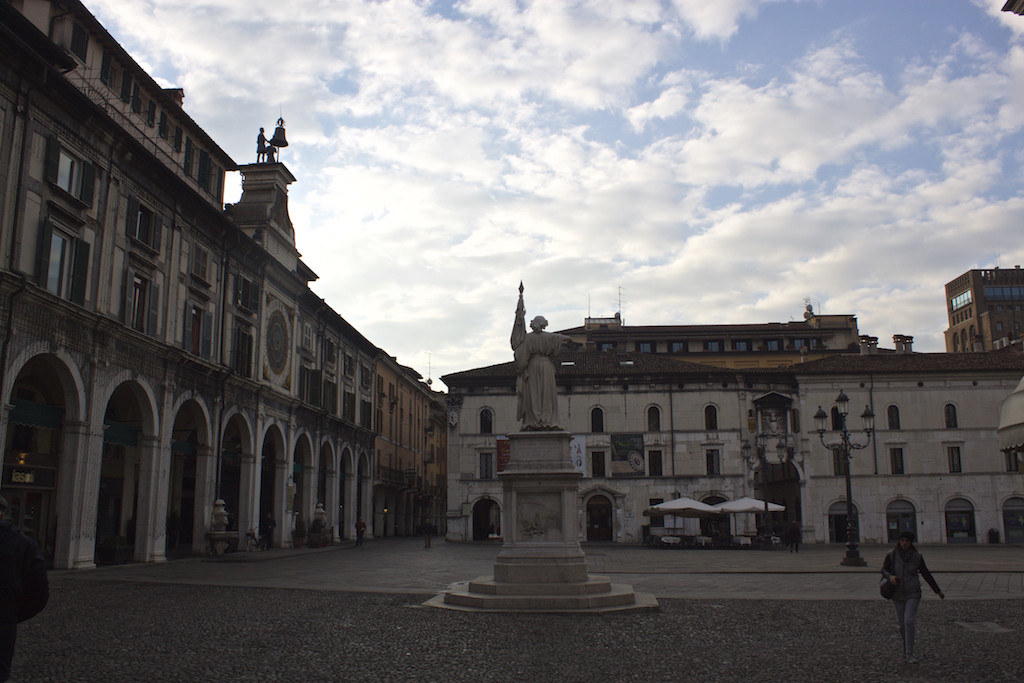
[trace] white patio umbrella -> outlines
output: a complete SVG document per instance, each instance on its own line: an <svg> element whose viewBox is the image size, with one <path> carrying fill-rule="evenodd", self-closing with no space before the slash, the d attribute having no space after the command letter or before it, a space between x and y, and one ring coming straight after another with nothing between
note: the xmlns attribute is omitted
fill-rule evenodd
<svg viewBox="0 0 1024 683"><path fill-rule="evenodd" d="M669 514L682 517L697 517L720 514L720 513L715 507L687 497L682 497L676 499L658 504L645 511L645 514L649 516L657 516Z"/></svg>
<svg viewBox="0 0 1024 683"><path fill-rule="evenodd" d="M765 501L750 497L743 497L736 500L722 502L712 506L717 511L723 513L762 513L766 511ZM768 502L767 509L770 512L779 512L787 509L782 505Z"/></svg>
<svg viewBox="0 0 1024 683"><path fill-rule="evenodd" d="M1024 444L1024 379L1022 379L1015 390L1004 399L1000 406L997 434L999 442L999 448L1004 451L1020 449Z"/></svg>

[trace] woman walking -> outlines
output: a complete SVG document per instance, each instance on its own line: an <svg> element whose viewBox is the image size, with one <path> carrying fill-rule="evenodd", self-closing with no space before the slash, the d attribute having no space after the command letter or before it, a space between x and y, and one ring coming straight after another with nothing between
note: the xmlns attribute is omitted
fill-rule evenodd
<svg viewBox="0 0 1024 683"><path fill-rule="evenodd" d="M922 592L919 576L923 576L931 588L941 599L945 597L925 564L924 559L913 544L915 537L912 531L900 532L896 547L886 555L881 571L882 575L895 586L893 602L897 617L898 625L907 661L916 664L919 660L914 654L915 624L917 611L922 597Z"/></svg>

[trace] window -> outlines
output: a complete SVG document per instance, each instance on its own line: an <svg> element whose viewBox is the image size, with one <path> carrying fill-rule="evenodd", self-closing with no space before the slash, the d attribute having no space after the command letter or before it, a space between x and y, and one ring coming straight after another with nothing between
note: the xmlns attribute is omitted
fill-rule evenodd
<svg viewBox="0 0 1024 683"><path fill-rule="evenodd" d="M40 282L45 289L58 296L80 305L84 304L89 262L90 245L51 224L43 227L39 269Z"/></svg>
<svg viewBox="0 0 1024 683"><path fill-rule="evenodd" d="M325 363L332 366L336 363L337 355L337 345L335 341L329 338L324 340L324 357Z"/></svg>
<svg viewBox="0 0 1024 683"><path fill-rule="evenodd" d="M199 153L197 180L200 187L205 191L210 192L211 168L211 159L209 153L202 149Z"/></svg>
<svg viewBox="0 0 1024 683"><path fill-rule="evenodd" d="M204 282L208 282L209 251L205 248L195 243L193 251L192 274Z"/></svg>
<svg viewBox="0 0 1024 683"><path fill-rule="evenodd" d="M493 434L493 413L488 407L481 410L479 417L479 434Z"/></svg>
<svg viewBox="0 0 1024 683"><path fill-rule="evenodd" d="M353 377L355 373L355 359L350 353L345 353L343 361L344 366L343 370L345 375L349 377Z"/></svg>
<svg viewBox="0 0 1024 683"><path fill-rule="evenodd" d="M717 431L718 427L717 416L717 411L716 407L712 405L705 406L704 412L705 430L710 431Z"/></svg>
<svg viewBox="0 0 1024 683"><path fill-rule="evenodd" d="M345 390L343 400L343 418L351 422L355 423L356 401L355 392Z"/></svg>
<svg viewBox="0 0 1024 683"><path fill-rule="evenodd" d="M841 431L843 427L843 423L844 421L843 417L836 406L831 407L831 417L832 431Z"/></svg>
<svg viewBox="0 0 1024 683"><path fill-rule="evenodd" d="M591 467L592 477L598 478L598 477L602 478L606 476L605 463L605 453L600 451L591 452Z"/></svg>
<svg viewBox="0 0 1024 683"><path fill-rule="evenodd" d="M311 351L315 350L314 341L313 326L309 323L305 323L302 328L303 330L303 337L302 344L303 348Z"/></svg>
<svg viewBox="0 0 1024 683"><path fill-rule="evenodd" d="M253 347L254 339L250 328L240 324L234 329L234 341L232 347L232 352L231 365L235 372L244 377L248 378L252 378L252 369Z"/></svg>
<svg viewBox="0 0 1024 683"><path fill-rule="evenodd" d="M956 407L952 404L946 404L944 408L944 415L945 427L948 429L954 429L958 428L957 412Z"/></svg>
<svg viewBox="0 0 1024 683"><path fill-rule="evenodd" d="M665 515L653 515L649 518L650 520L649 527L654 528L663 528L665 525ZM664 502L664 498L651 498L649 501L648 508L651 508Z"/></svg>
<svg viewBox="0 0 1024 683"><path fill-rule="evenodd" d="M834 474L838 476L845 476L848 468L848 460L844 455L842 449L838 448L832 449Z"/></svg>
<svg viewBox="0 0 1024 683"><path fill-rule="evenodd" d="M949 446L947 449L947 454L949 466L949 473L962 473L961 451L959 446Z"/></svg>
<svg viewBox="0 0 1024 683"><path fill-rule="evenodd" d="M304 364L300 369L299 376L299 396L300 400L318 406L320 403L320 396L321 382L320 371Z"/></svg>
<svg viewBox="0 0 1024 683"><path fill-rule="evenodd" d="M891 474L905 474L904 465L903 452L903 448L890 448L890 452Z"/></svg>
<svg viewBox="0 0 1024 683"><path fill-rule="evenodd" d="M766 340L764 346L766 351L780 351L782 347L780 340L776 339L770 339Z"/></svg>
<svg viewBox="0 0 1024 683"><path fill-rule="evenodd" d="M161 111L159 118L158 129L158 133L159 137L163 138L167 138L169 134L169 127L166 112Z"/></svg>
<svg viewBox="0 0 1024 683"><path fill-rule="evenodd" d="M675 353L683 353L687 352L688 348L686 342L670 342L669 346L670 352Z"/></svg>
<svg viewBox="0 0 1024 683"><path fill-rule="evenodd" d="M93 202L95 179L95 166L84 161L61 146L57 136L51 136L47 139L46 156L46 180L90 207Z"/></svg>
<svg viewBox="0 0 1024 683"><path fill-rule="evenodd" d="M322 398L322 406L330 415L336 415L338 408L338 387L337 383L328 379L324 379L323 383ZM354 403L354 395L353 400Z"/></svg>
<svg viewBox="0 0 1024 683"><path fill-rule="evenodd" d="M604 418L603 409L596 407L591 410L591 432L598 433L604 432Z"/></svg>
<svg viewBox="0 0 1024 683"><path fill-rule="evenodd" d="M792 345L793 349L799 351L807 346L807 341L801 338L797 338L792 340Z"/></svg>
<svg viewBox="0 0 1024 683"><path fill-rule="evenodd" d="M260 293L260 288L258 284L243 275L235 273L235 304L245 310L254 313L258 313L259 309Z"/></svg>
<svg viewBox="0 0 1024 683"><path fill-rule="evenodd" d="M185 140L184 154L182 164L183 174L188 177L191 177L193 172L193 165L194 153L193 144L190 137L186 137Z"/></svg>
<svg viewBox="0 0 1024 683"><path fill-rule="evenodd" d="M125 103L129 103L131 100L133 81L131 74L127 70L122 73L120 99Z"/></svg>
<svg viewBox="0 0 1024 683"><path fill-rule="evenodd" d="M479 453L479 479L490 479L494 478L494 458L493 453Z"/></svg>
<svg viewBox="0 0 1024 683"><path fill-rule="evenodd" d="M706 459L706 473L709 475L721 475L721 464L720 449L707 449L705 453Z"/></svg>
<svg viewBox="0 0 1024 683"><path fill-rule="evenodd" d="M108 86L111 86L113 82L114 70L111 54L106 51L102 53L100 72L100 79L102 83Z"/></svg>
<svg viewBox="0 0 1024 683"><path fill-rule="evenodd" d="M148 103L147 120L147 125L150 127L154 127L156 120L156 104L155 100L150 100Z"/></svg>
<svg viewBox="0 0 1024 683"><path fill-rule="evenodd" d="M128 201L128 207L126 217L126 231L129 238L155 251L159 251L162 238L162 232L163 220L161 216L139 202L137 198L131 196Z"/></svg>
<svg viewBox="0 0 1024 683"><path fill-rule="evenodd" d="M615 349L616 345L614 342L597 342L597 350L602 351L611 351Z"/></svg>
<svg viewBox="0 0 1024 683"><path fill-rule="evenodd" d="M659 477L663 476L662 457L662 451L658 450L648 451L648 458L649 476L654 477Z"/></svg>
<svg viewBox="0 0 1024 683"><path fill-rule="evenodd" d="M184 348L192 354L209 359L211 350L211 315L195 302L188 302L185 309L184 342Z"/></svg>
<svg viewBox="0 0 1024 683"><path fill-rule="evenodd" d="M1008 472L1020 472L1020 452L1012 450L1005 452L1006 470Z"/></svg>
<svg viewBox="0 0 1024 683"><path fill-rule="evenodd" d="M649 406L647 413L647 427L648 431L655 432L661 431L660 416L660 409L656 406Z"/></svg>
<svg viewBox="0 0 1024 683"><path fill-rule="evenodd" d="M156 334L158 311L158 287L145 277L137 273L131 273L129 281L128 299L126 309L126 322L132 329L152 335Z"/></svg>
<svg viewBox="0 0 1024 683"><path fill-rule="evenodd" d="M703 344L703 350L706 352L721 352L723 349L723 342L720 340L706 340Z"/></svg>
<svg viewBox="0 0 1024 683"><path fill-rule="evenodd" d="M183 132L181 126L175 126L173 138L173 147L175 152L180 152L182 148L182 144Z"/></svg>
<svg viewBox="0 0 1024 683"><path fill-rule="evenodd" d="M653 342L636 342L635 346L636 352L649 353L653 353L655 348Z"/></svg>
<svg viewBox="0 0 1024 683"><path fill-rule="evenodd" d="M750 340L732 340L732 350L737 351L744 352L752 350L752 344Z"/></svg>
<svg viewBox="0 0 1024 683"><path fill-rule="evenodd" d="M371 402L366 400L360 400L360 426L368 429L372 427L373 406Z"/></svg>
<svg viewBox="0 0 1024 683"><path fill-rule="evenodd" d="M888 429L891 430L901 430L900 419L900 413L899 408L895 405L891 405L887 407Z"/></svg>

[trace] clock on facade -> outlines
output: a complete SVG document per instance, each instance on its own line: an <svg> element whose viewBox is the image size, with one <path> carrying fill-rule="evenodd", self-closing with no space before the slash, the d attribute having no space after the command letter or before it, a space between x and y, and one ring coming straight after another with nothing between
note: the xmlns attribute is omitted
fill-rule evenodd
<svg viewBox="0 0 1024 683"><path fill-rule="evenodd" d="M288 357L289 333L286 319L280 311L274 311L270 316L267 327L267 335L266 356L269 367L276 374L281 374L284 370Z"/></svg>

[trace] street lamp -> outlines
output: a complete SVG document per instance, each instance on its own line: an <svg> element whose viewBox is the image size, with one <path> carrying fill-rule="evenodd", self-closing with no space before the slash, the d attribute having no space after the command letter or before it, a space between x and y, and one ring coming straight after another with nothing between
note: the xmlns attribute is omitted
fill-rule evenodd
<svg viewBox="0 0 1024 683"><path fill-rule="evenodd" d="M851 483L851 469L852 451L866 448L871 440L874 424L874 414L867 405L861 417L866 439L864 445L851 442L846 420L849 406L849 399L842 390L834 401L839 420L839 430L840 442L825 443L824 436L827 426L828 416L820 405L814 417L819 438L824 446L831 450L838 448L845 465L845 475L847 518L847 552L840 564L850 566L865 566L866 562L860 555L858 550L859 536L858 525L854 520Z"/></svg>
<svg viewBox="0 0 1024 683"><path fill-rule="evenodd" d="M742 457L753 471L755 462L759 463L762 482L762 495L764 502L764 507L762 523L762 532L767 538L769 544L771 540L771 534L769 518L769 506L767 486L767 446L771 435L760 432L754 436L757 449L756 461L752 454L752 447L749 441L745 440L741 446ZM785 462L788 452L788 448L784 438L780 438L775 447L776 453L780 464Z"/></svg>

